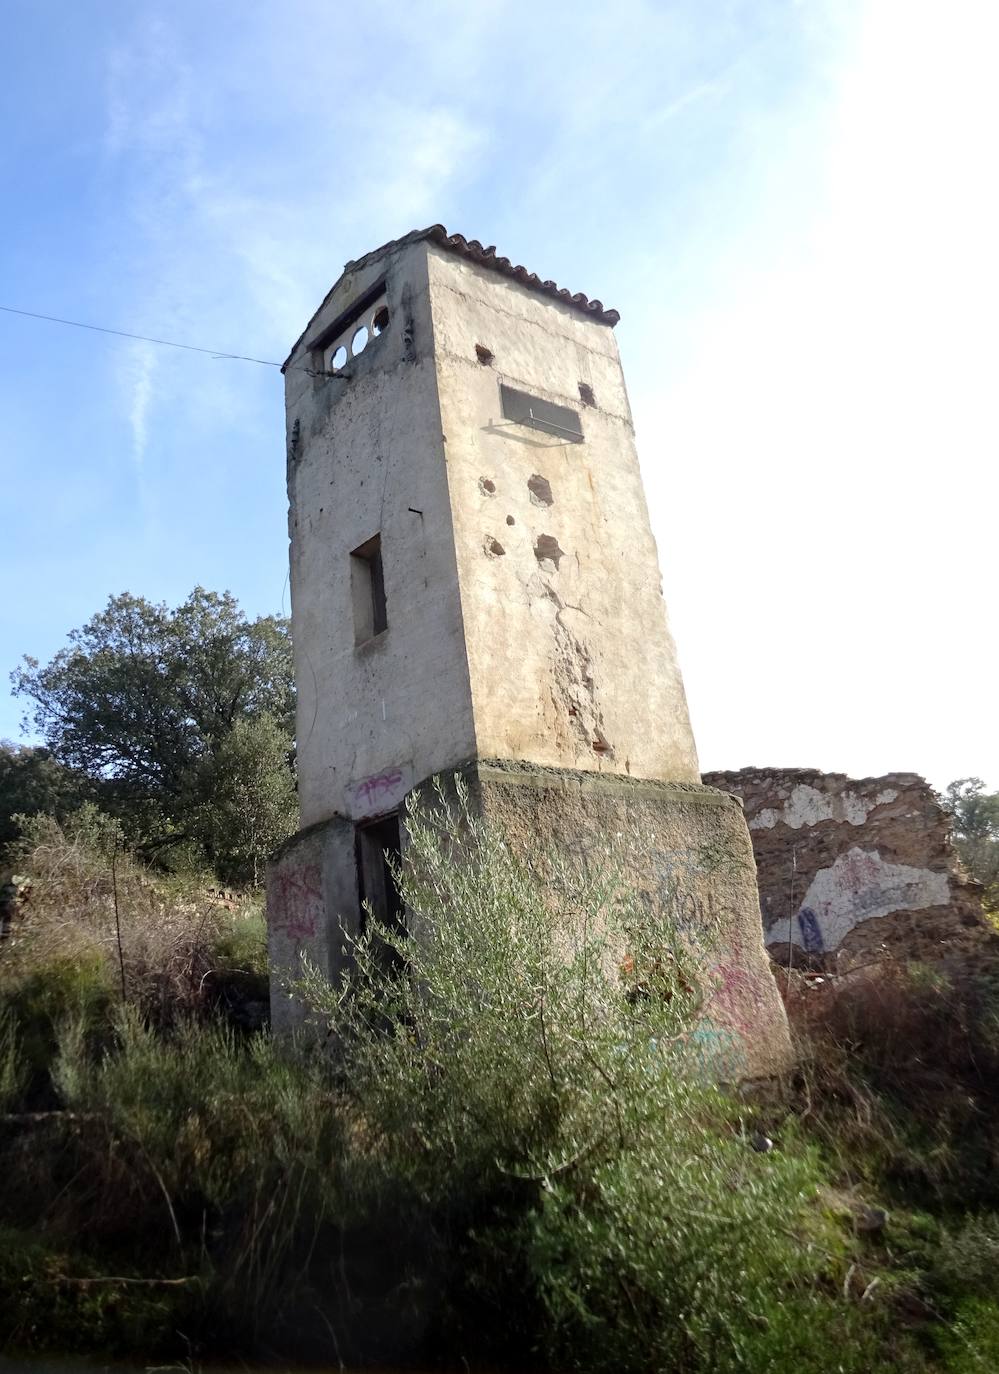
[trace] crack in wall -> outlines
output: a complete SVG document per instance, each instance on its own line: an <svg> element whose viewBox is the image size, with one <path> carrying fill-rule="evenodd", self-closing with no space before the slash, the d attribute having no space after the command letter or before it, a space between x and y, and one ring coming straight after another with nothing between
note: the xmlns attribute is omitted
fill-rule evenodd
<svg viewBox="0 0 999 1374"><path fill-rule="evenodd" d="M544 593L554 606L552 656L551 697L555 711L555 728L559 743L573 747L576 754L596 752L600 756L613 756L613 749L604 732L603 713L598 704L591 653L586 643L575 635L565 622L563 613L570 609L586 616L581 607L566 604L551 586L544 584Z"/></svg>

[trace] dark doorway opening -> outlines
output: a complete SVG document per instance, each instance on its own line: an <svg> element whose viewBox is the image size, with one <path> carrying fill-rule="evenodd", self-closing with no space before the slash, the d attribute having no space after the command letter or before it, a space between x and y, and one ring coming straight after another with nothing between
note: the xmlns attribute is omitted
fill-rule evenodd
<svg viewBox="0 0 999 1374"><path fill-rule="evenodd" d="M398 813L394 813L355 826L356 859L359 895L361 906L360 929L363 934L367 923L365 904L382 924L401 931L405 929L404 907L390 862L398 869L401 859L401 833Z"/></svg>

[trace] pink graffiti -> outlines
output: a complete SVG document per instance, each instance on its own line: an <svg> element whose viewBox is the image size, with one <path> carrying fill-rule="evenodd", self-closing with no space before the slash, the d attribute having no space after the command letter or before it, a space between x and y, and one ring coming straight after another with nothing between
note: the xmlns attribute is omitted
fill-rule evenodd
<svg viewBox="0 0 999 1374"><path fill-rule="evenodd" d="M380 796L386 792L391 792L403 782L403 775L400 769L396 768L365 779L357 785L355 789L356 795L360 800L367 801Z"/></svg>
<svg viewBox="0 0 999 1374"><path fill-rule="evenodd" d="M759 979L753 972L736 964L724 963L716 966L712 971L714 990L709 1004L716 1009L728 1024L742 1034L749 1035L756 1029L754 1020L761 997Z"/></svg>
<svg viewBox="0 0 999 1374"><path fill-rule="evenodd" d="M299 870L280 870L274 875L270 901L271 913L270 921L272 929L282 932L292 939L310 939L316 936L318 928L318 917L323 907L323 898L320 873L317 865L308 865Z"/></svg>
<svg viewBox="0 0 999 1374"><path fill-rule="evenodd" d="M862 851L851 851L846 855L841 867L843 886L849 890L857 891L868 889L877 883L881 873L876 856Z"/></svg>

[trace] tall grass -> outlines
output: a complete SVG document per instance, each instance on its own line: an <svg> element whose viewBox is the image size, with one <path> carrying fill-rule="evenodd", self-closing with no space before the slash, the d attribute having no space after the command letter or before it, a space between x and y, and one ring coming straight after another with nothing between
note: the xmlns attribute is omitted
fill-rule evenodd
<svg viewBox="0 0 999 1374"><path fill-rule="evenodd" d="M266 997L266 942L260 895L234 895L215 891L207 877L154 875L124 850L118 824L88 803L61 824L52 816L21 817L22 836L11 858L31 879L30 896L14 922L11 937L0 950L0 989L9 1000L22 987L29 1002L50 988L49 1002L57 1000L56 990L62 988L65 1002L124 1000L141 1008L145 1015L165 1023L175 1015L196 1014L212 999L219 977L237 972L256 981L261 994Z"/></svg>
<svg viewBox="0 0 999 1374"><path fill-rule="evenodd" d="M858 1181L866 1177L921 1204L938 1209L999 1206L999 971L890 962L814 986L806 979L793 979L787 1001L800 1052L795 1103L840 1169Z"/></svg>

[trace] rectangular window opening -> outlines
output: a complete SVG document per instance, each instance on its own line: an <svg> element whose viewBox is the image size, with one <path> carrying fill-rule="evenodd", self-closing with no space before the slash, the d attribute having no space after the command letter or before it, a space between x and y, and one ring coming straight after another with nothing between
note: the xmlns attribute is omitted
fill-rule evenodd
<svg viewBox="0 0 999 1374"><path fill-rule="evenodd" d="M571 408L558 405L515 389L501 383L500 388L502 414L507 419L556 436L567 442L580 443L584 439L580 415Z"/></svg>
<svg viewBox="0 0 999 1374"><path fill-rule="evenodd" d="M406 927L404 906L391 865L398 866L401 861L401 835L399 814L396 812L355 826L355 850L359 900L361 913L360 928L363 934L367 920L366 905L381 924L391 929L404 931ZM385 952L392 962L398 962L398 954Z"/></svg>
<svg viewBox="0 0 999 1374"><path fill-rule="evenodd" d="M387 613L382 560L380 534L376 534L350 554L351 586L355 628L355 644L360 645L387 630Z"/></svg>

